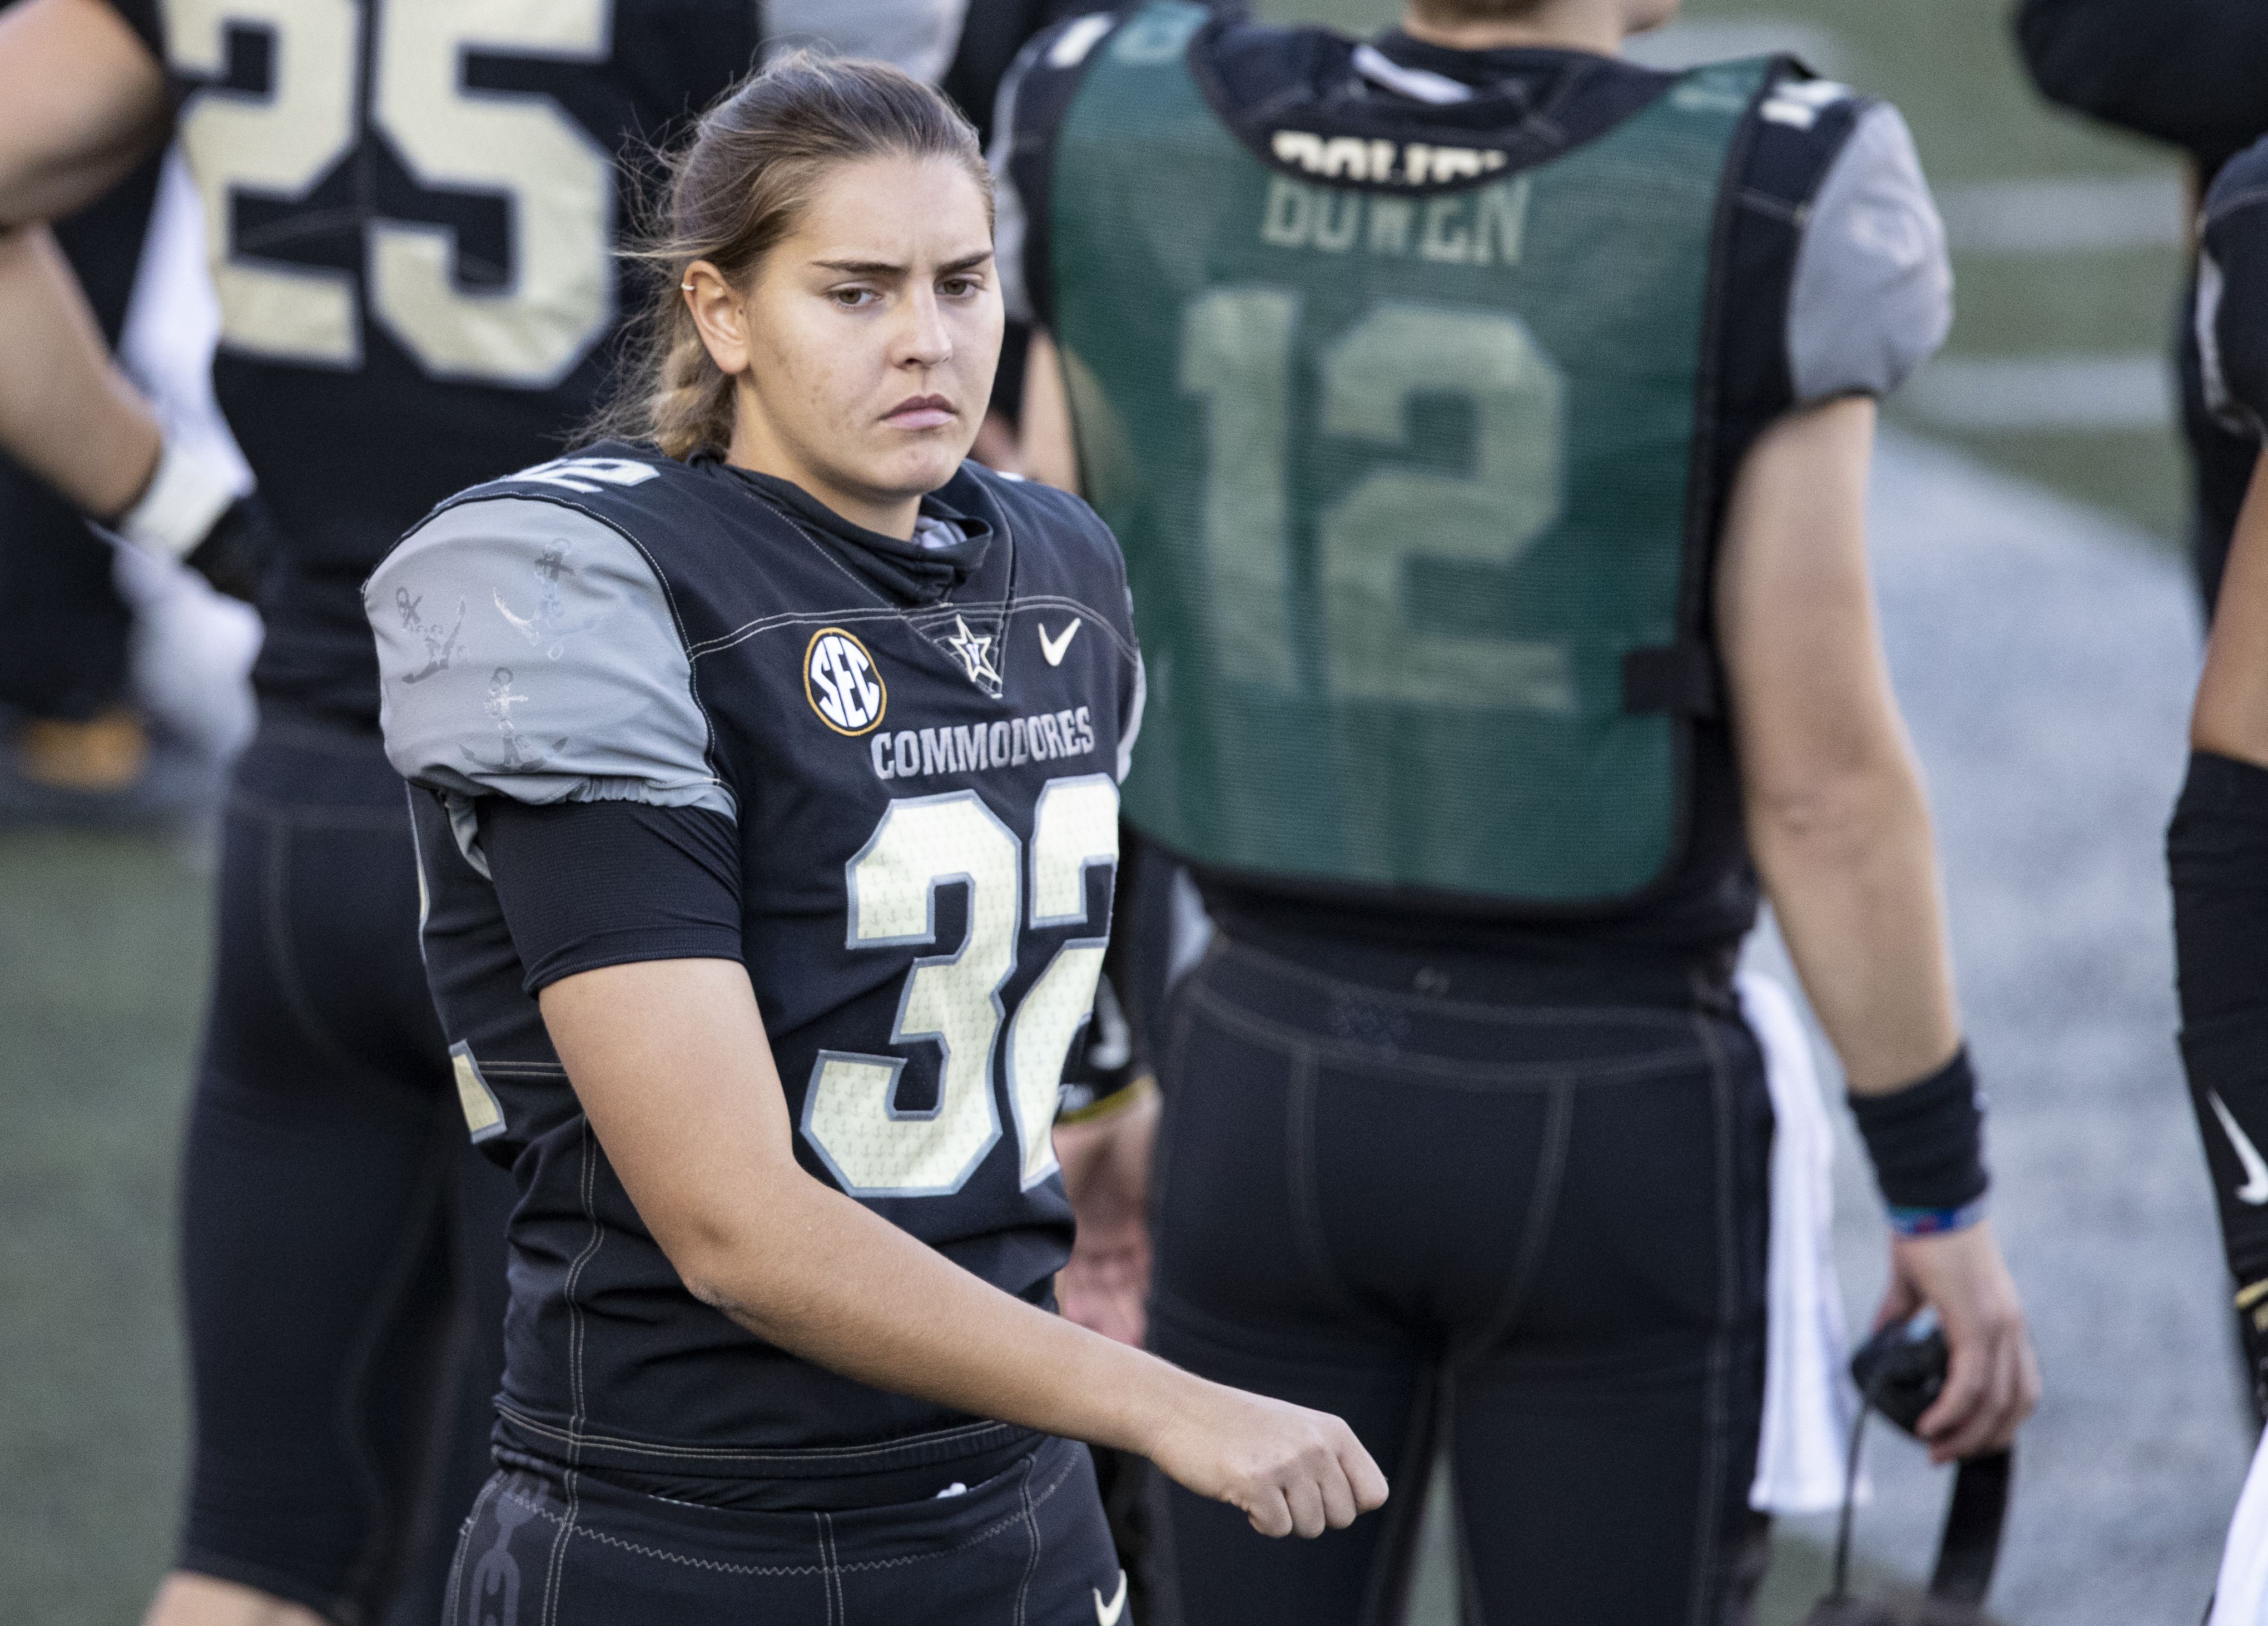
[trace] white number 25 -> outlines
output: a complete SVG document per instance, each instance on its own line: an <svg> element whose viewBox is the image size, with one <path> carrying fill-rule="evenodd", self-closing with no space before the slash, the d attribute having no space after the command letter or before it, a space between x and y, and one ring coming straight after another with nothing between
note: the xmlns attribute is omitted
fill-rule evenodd
<svg viewBox="0 0 2268 1626"><path fill-rule="evenodd" d="M511 222L512 277L500 289L462 286L453 232L439 225L374 218L364 223L364 270L371 313L432 377L528 387L544 387L565 376L609 327L617 305L612 246L615 199L610 156L549 97L468 89L462 81L470 52L581 62L602 61L611 49L610 0L375 0L369 118L421 185L443 192L502 196ZM211 87L195 93L180 118L180 140L203 197L225 345L250 356L349 370L363 361L357 273L261 256L290 245L238 237L232 231L238 198L305 200L356 146L362 26L356 0L165 0L169 48L176 68L211 77L226 72L232 31L254 30L269 37L269 87L261 95Z"/></svg>
<svg viewBox="0 0 2268 1626"><path fill-rule="evenodd" d="M850 948L934 944L937 888L957 881L968 887L968 927L956 950L917 960L902 990L892 1043L933 1042L941 1053L938 1099L929 1109L902 1111L895 1099L905 1062L896 1057L822 1051L810 1079L802 1131L846 1190L857 1196L943 1196L960 1189L999 1138L1001 1126L990 1077L1002 1026L1007 1026L1007 1092L1016 1126L1021 1184L1028 1189L1057 1169L1050 1138L1064 1058L1092 1008L1105 946L1101 931L1065 943L1009 1018L999 993L1012 974L1023 913L1023 845L972 791L893 801L871 838L847 867ZM1029 918L1035 928L1086 923L1086 872L1116 863L1118 790L1108 775L1053 779L1038 801L1030 850Z"/></svg>

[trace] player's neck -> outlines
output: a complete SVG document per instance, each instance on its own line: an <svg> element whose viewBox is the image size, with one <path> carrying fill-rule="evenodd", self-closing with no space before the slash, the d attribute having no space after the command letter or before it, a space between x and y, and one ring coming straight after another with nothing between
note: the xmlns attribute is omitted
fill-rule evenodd
<svg viewBox="0 0 2268 1626"><path fill-rule="evenodd" d="M871 494L835 481L741 423L737 424L725 459L733 465L788 482L854 526L904 541L913 536L920 510L920 497Z"/></svg>
<svg viewBox="0 0 2268 1626"><path fill-rule="evenodd" d="M1592 0L1552 0L1518 19L1451 21L1424 16L1415 5L1405 11L1401 27L1412 39L1447 48L1472 51L1507 48L1574 49L1606 55L1619 55L1624 35L1621 7Z"/></svg>

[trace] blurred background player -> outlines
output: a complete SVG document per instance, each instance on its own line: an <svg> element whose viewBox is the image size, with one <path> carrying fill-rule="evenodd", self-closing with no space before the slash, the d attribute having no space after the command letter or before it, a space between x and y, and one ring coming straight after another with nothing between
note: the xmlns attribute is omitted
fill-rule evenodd
<svg viewBox="0 0 2268 1626"><path fill-rule="evenodd" d="M2168 834L2183 1059L2215 1193L2238 1323L2257 1409L2268 1411L2268 458L2256 453L2256 467L2239 513L2191 724L2191 759ZM2268 421L2268 140L2253 145L2223 166L2204 205L2197 333L2203 400L2222 424L2257 443ZM2256 1626L2268 1616L2268 1482L2257 1463L2221 1574L2215 1626Z"/></svg>
<svg viewBox="0 0 2268 1626"><path fill-rule="evenodd" d="M733 81L759 55L759 8L743 3L556 4L478 12L416 1L268 0L161 9L151 0L25 0L0 18L0 320L11 341L0 371L0 445L87 515L257 594L268 630L256 673L262 730L237 767L224 840L218 968L185 1159L182 1254L194 1365L197 1446L180 1559L151 1611L157 1622L335 1619L433 1618L455 1521L487 1469L488 1400L497 1366L504 1181L466 1150L457 1090L415 953L416 880L400 791L376 739L376 670L357 587L387 544L446 494L547 456L597 398L620 305L615 245L631 218L637 156ZM127 175L173 130L202 193L222 326L215 386L281 530L272 558L251 560L222 482L159 426L114 368L44 230ZM944 72L961 35L959 0L766 7L778 32Z"/></svg>
<svg viewBox="0 0 2268 1626"><path fill-rule="evenodd" d="M1152 675L1150 713L1126 795L1130 822L1189 865L1219 935L1168 1003L1157 1052L1167 1106L1157 1160L1152 1345L1196 1372L1344 1415L1403 1490L1449 1455L1468 1609L1491 1619L1717 1622L1742 1619L1761 1569L1761 1523L1748 1509L1764 1398L1769 1105L1763 1057L1730 981L1762 887L1845 1073L1895 1230L1885 1321L1933 1306L1955 1350L1953 1379L1923 1427L1940 1460L2006 1443L2037 1393L2024 1321L1984 1215L1980 1107L1948 982L1927 811L1883 666L1866 569L1863 502L1874 406L1945 335L1951 284L1935 214L1898 114L1776 61L1660 74L1613 60L1624 33L1663 21L1670 0L1423 0L1375 42L1218 23L1173 3L1074 23L1035 42L1005 91L995 159L1012 184L999 239L1039 327L1024 425L1029 468L1079 483L1122 537ZM1170 1549L1189 1622L1395 1620L1408 1584L1416 1501L1298 1551L1269 1548L1177 1491Z"/></svg>
<svg viewBox="0 0 2268 1626"><path fill-rule="evenodd" d="M2043 94L2069 108L2178 147L2191 161L2192 198L2202 197L2230 157L2268 130L2268 82L2257 70L2268 57L2268 12L2249 0L2024 0L2015 16L2015 33L2025 64ZM2215 413L2205 402L2197 339L2193 283L2178 302L2171 342L2193 489L2190 551L2198 587L2209 614L2218 592L2231 537L2259 447L2257 432Z"/></svg>

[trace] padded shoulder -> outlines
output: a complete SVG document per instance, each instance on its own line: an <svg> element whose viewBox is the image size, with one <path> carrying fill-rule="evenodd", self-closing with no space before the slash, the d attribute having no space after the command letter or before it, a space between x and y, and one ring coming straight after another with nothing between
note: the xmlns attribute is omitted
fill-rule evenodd
<svg viewBox="0 0 2268 1626"><path fill-rule="evenodd" d="M1084 589L1096 607L1108 611L1124 645L1131 652L1133 635L1130 615L1121 614L1127 578L1123 555L1107 522L1080 497L1045 483L1003 475L970 461L956 479L976 482L989 500L1019 533L1022 548L1041 549L1065 563L1092 585ZM950 502L959 495L950 485L939 494Z"/></svg>
<svg viewBox="0 0 2268 1626"><path fill-rule="evenodd" d="M2246 149L2223 167L2205 199L2195 314L2205 401L2216 416L2241 433L2259 437L2268 424L2268 139Z"/></svg>
<svg viewBox="0 0 2268 1626"><path fill-rule="evenodd" d="M1027 529L1036 527L1057 544L1084 543L1116 570L1123 566L1114 535L1102 518L1080 497L1044 482L1003 475L972 462L963 466L968 475L981 482L993 503Z"/></svg>
<svg viewBox="0 0 2268 1626"><path fill-rule="evenodd" d="M1875 101L1862 106L1807 210L1790 296L1787 340L1790 372L1796 401L1809 404L1847 394L1887 394L1943 343L1952 320L1952 276L1943 228L1905 122L1893 106ZM1794 108L1828 95L1849 96L1841 87L1810 80L1779 88L1764 105L1762 115L1770 121L1782 102Z"/></svg>
<svg viewBox="0 0 2268 1626"><path fill-rule="evenodd" d="M380 717L389 759L406 778L459 798L499 794L529 805L626 799L668 807L706 807L733 817L734 799L711 767L709 724L696 697L685 644L666 587L648 555L623 531L579 507L535 496L482 495L444 505L401 542L364 585L364 608L375 635L380 669ZM526 474L503 484L543 492L544 483Z"/></svg>

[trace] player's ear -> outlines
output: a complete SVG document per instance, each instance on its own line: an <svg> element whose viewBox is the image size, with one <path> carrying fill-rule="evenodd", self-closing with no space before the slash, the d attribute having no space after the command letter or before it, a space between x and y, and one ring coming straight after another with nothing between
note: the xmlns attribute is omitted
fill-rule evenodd
<svg viewBox="0 0 2268 1626"><path fill-rule="evenodd" d="M720 371L732 377L746 371L750 366L747 306L743 296L711 261L698 259L687 268L681 281L681 293L707 351Z"/></svg>

